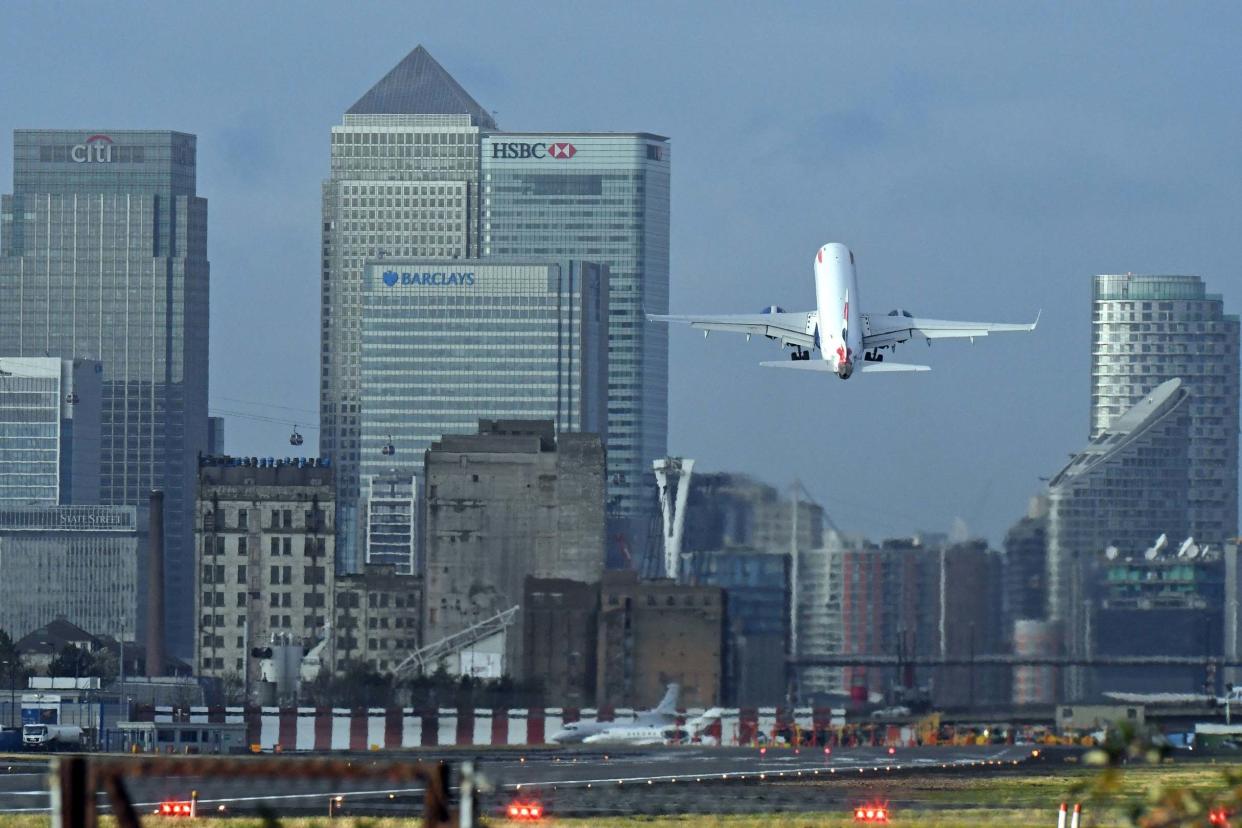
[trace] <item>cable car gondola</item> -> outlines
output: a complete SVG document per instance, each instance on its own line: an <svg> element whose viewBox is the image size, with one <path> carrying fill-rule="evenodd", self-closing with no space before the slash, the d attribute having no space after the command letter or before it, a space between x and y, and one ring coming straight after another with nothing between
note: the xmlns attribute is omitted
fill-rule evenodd
<svg viewBox="0 0 1242 828"><path fill-rule="evenodd" d="M381 454L385 456L391 456L395 455L395 448L391 439L391 435L389 435L388 441L381 449Z"/></svg>
<svg viewBox="0 0 1242 828"><path fill-rule="evenodd" d="M303 436L298 432L296 424L289 440L290 444L294 446L301 446L304 441Z"/></svg>

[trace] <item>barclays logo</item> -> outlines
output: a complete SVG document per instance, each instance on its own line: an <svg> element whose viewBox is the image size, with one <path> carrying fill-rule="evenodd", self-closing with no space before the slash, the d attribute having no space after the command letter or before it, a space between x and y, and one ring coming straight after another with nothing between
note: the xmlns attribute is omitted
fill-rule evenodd
<svg viewBox="0 0 1242 828"><path fill-rule="evenodd" d="M399 272L390 270L383 273L382 280L386 286L391 287L398 285L407 286L473 286L475 282L475 274L471 272Z"/></svg>

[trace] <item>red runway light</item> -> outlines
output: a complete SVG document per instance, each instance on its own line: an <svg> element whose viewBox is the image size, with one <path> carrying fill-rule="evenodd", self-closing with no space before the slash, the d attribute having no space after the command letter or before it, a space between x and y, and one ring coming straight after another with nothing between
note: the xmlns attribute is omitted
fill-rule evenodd
<svg viewBox="0 0 1242 828"><path fill-rule="evenodd" d="M509 818L516 821L539 821L544 814L542 806L536 803L518 801L509 805L507 810Z"/></svg>

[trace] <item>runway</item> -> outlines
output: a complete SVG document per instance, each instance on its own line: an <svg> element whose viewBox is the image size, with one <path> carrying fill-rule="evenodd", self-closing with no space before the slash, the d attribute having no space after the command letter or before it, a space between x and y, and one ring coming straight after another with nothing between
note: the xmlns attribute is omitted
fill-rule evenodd
<svg viewBox="0 0 1242 828"><path fill-rule="evenodd" d="M826 754L822 748L780 749L697 747L664 747L602 751L598 749L542 749L526 751L451 751L392 754L357 754L343 758L360 763L386 763L405 760L461 762L471 760L489 787L479 797L481 812L499 815L515 799L539 801L550 815L583 816L617 813L740 813L777 810L812 811L851 807L857 798L851 789L852 780L893 779L895 790L901 777L913 774L980 774L1038 770L1030 766L1047 758L1033 758L1031 746L994 746L968 747L870 748L836 748ZM423 788L376 780L341 782L279 778L144 778L128 779L129 793L140 811L150 813L166 800L188 800L191 790L198 790L200 816L269 813L280 815L328 815L330 799L334 814L363 816L421 814ZM45 758L22 759L10 763L0 760L0 813L35 813L48 811L48 765ZM266 762L298 762L296 757L273 756ZM454 797L459 779L452 777ZM106 800L100 795L99 804L106 811Z"/></svg>

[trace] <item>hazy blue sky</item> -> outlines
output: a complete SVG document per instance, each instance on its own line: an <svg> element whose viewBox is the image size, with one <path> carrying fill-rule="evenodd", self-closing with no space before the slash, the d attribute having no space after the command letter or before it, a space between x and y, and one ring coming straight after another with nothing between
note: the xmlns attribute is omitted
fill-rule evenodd
<svg viewBox="0 0 1242 828"><path fill-rule="evenodd" d="M286 455L289 423L300 422L313 452L317 401L319 191L328 170L329 130L348 106L420 42L509 130L648 130L672 137L672 307L675 313L812 307L811 256L824 241L845 241L857 253L863 309L909 308L918 315L1020 321L1044 311L1039 331L976 343L907 347L899 359L929 358L932 373L837 380L759 368L757 362L782 355L769 343L676 330L672 339L670 449L711 470L746 470L778 485L800 477L842 527L881 536L948 527L956 516L996 541L1042 484L1087 439L1090 275L1100 272L1187 272L1202 275L1236 313L1242 304L1240 202L1242 187L1242 5L1169 3L975 4L583 3L334 3L29 3L17 1L0 13L0 182L10 192L13 128L169 128L198 134L199 192L209 200L212 279L211 407L286 420L286 425L230 417L227 444L233 453Z"/></svg>

